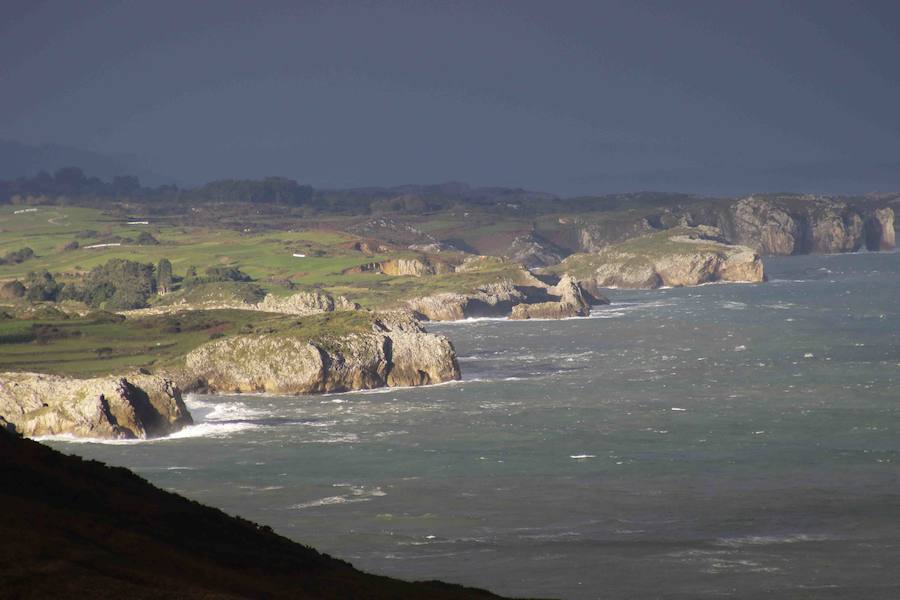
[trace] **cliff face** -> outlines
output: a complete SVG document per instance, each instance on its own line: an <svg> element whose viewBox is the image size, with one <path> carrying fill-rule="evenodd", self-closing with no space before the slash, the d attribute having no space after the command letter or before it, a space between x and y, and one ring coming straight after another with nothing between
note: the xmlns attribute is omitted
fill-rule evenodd
<svg viewBox="0 0 900 600"><path fill-rule="evenodd" d="M412 386L438 383L459 379L460 373L453 347L445 337L426 333L411 317L395 314L375 318L370 332L351 334L330 340L304 340L284 334L247 335L210 342L192 351L186 358L187 372L199 381L198 385L210 391L233 392L264 392L286 394L333 392L389 386Z"/></svg>
<svg viewBox="0 0 900 600"><path fill-rule="evenodd" d="M704 201L697 200L655 208L648 206L643 213L638 211L594 222L575 223L578 240L576 249L582 252L597 252L630 239L661 231L683 227L710 226L718 228L727 242L746 246L764 255L854 252L864 247L871 251L892 249L895 245L894 210L869 199L839 199L806 195L761 195L736 200Z"/></svg>
<svg viewBox="0 0 900 600"><path fill-rule="evenodd" d="M894 218L894 211L888 207L884 207L875 210L866 224L866 246L869 251L885 251L894 249L896 245Z"/></svg>
<svg viewBox="0 0 900 600"><path fill-rule="evenodd" d="M170 434L193 422L183 402L180 389L170 380L164 377L137 373L121 377L102 377L82 380L36 373L2 373L0 377L0 414L22 434L32 436L67 433L75 436L118 439L156 437Z"/></svg>
<svg viewBox="0 0 900 600"><path fill-rule="evenodd" d="M750 197L737 202L724 214L720 215L715 224L721 227L727 239L735 243L746 245L763 254L787 255L794 254L855 252L865 246L868 250L888 250L893 248L895 243L893 210L889 207L873 208L830 199L809 197L793 197L773 199L761 197Z"/></svg>

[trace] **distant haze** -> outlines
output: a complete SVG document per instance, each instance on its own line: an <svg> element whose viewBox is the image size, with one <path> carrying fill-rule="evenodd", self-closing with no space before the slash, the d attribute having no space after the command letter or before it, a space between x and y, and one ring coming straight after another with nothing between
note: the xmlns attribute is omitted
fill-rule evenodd
<svg viewBox="0 0 900 600"><path fill-rule="evenodd" d="M7 0L0 5L0 140L0 175L7 177L53 166L49 153L33 150L46 142L63 148L87 170L127 171L189 185L213 179L287 176L320 188L450 181L522 187L567 195L650 189L722 194L783 190L841 193L900 190L900 3L830 1L474 2L51 2Z"/></svg>

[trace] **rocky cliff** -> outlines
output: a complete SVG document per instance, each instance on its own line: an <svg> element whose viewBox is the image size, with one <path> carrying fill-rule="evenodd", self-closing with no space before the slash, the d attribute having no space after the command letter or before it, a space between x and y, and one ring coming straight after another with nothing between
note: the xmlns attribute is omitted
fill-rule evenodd
<svg viewBox="0 0 900 600"><path fill-rule="evenodd" d="M707 227L694 228L677 228L641 237L608 247L596 253L572 255L552 270L571 273L579 280L582 289L605 288L648 288L689 286L719 281L748 282L764 281L764 267L759 255L749 247L726 244L717 229Z"/></svg>
<svg viewBox="0 0 900 600"><path fill-rule="evenodd" d="M186 358L186 374L195 380L192 388L226 392L264 392L284 394L331 392L391 386L414 386L438 383L459 379L460 373L454 349L445 337L426 333L410 315L394 313L381 315L373 319L369 331L349 333L341 336L306 339L283 332L232 337L207 343L190 352Z"/></svg>
<svg viewBox="0 0 900 600"><path fill-rule="evenodd" d="M782 255L818 253L837 253L854 252L864 248L872 251L892 249L895 245L894 212L890 207L879 207L863 202L853 203L841 200L811 196L752 196L733 203L728 210L717 213L711 221L708 217L693 218L698 221L706 221L720 227L726 239L733 243L745 245L763 254Z"/></svg>
<svg viewBox="0 0 900 600"><path fill-rule="evenodd" d="M119 377L114 376L80 379L36 373L0 373L0 414L22 434L32 436L59 434L65 433L83 437L123 439L156 437L170 434L193 422L183 402L180 390L170 379L160 376L135 373Z"/></svg>
<svg viewBox="0 0 900 600"><path fill-rule="evenodd" d="M695 199L682 205L675 205L654 209L649 207L613 216L604 216L593 221L580 221L573 224L578 233L577 251L596 252L629 239L663 230L682 227L711 226L720 229L725 242L746 246L764 255L779 255L854 252L864 248L872 251L893 249L895 245L894 209L870 199L840 199L808 195L759 195L736 200L703 201Z"/></svg>

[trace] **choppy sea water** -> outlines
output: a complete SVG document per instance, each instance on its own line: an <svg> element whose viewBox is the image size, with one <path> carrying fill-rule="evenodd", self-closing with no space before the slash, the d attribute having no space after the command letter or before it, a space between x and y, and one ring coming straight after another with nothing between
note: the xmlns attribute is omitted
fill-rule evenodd
<svg viewBox="0 0 900 600"><path fill-rule="evenodd" d="M298 397L248 396L194 396L187 401L198 424L170 439L137 443L104 444L49 441L56 448L130 468L162 487L272 526L279 532L374 572L411 579L440 578L511 595L580 598L900 598L900 253L768 259L769 283L647 291L612 291L613 306L596 308L590 319L526 322L486 320L430 326L455 342L464 376L463 382L423 388Z"/></svg>

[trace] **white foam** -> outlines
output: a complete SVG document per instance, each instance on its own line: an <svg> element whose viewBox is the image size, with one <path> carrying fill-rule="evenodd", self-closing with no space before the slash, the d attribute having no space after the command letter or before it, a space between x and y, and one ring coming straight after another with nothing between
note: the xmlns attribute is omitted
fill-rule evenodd
<svg viewBox="0 0 900 600"><path fill-rule="evenodd" d="M580 454L578 455L570 455L571 460L572 459L579 460L591 458L595 458L596 456L597 455L587 454Z"/></svg>
<svg viewBox="0 0 900 600"><path fill-rule="evenodd" d="M746 536L729 538L721 538L715 541L716 545L731 547L754 546L785 544L829 541L837 538L826 534L814 534L792 533L794 534L774 535Z"/></svg>

